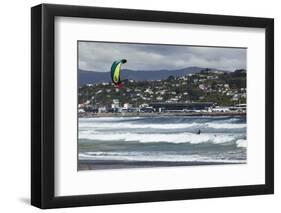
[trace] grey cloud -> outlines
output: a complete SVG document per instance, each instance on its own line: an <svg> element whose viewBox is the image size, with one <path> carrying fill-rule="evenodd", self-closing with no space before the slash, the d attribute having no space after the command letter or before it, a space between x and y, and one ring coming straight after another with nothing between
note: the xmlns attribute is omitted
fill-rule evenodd
<svg viewBox="0 0 281 213"><path fill-rule="evenodd" d="M135 70L148 70L171 69L179 69L191 66L196 66L222 69L231 71L242 68L246 68L246 48L227 48L192 46L159 45L141 44L113 43L99 42L79 42L78 52L79 56L79 68L85 70L89 70L103 72L109 71L110 68L113 61L122 58L126 58L129 62L122 67Z"/></svg>

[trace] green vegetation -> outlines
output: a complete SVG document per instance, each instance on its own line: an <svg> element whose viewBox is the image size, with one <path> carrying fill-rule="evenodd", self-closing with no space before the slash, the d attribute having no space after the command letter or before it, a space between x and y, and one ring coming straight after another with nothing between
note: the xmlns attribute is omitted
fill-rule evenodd
<svg viewBox="0 0 281 213"><path fill-rule="evenodd" d="M154 81L142 81L124 80L124 87L119 89L115 87L112 83L101 83L80 87L78 93L78 100L80 105L86 102L90 103L94 106L110 106L110 105L114 99L119 99L120 104L129 103L136 107L141 104L155 102L212 102L222 106L232 106L239 103L246 103L246 70L237 70L234 72L227 72L213 71L206 69L198 73L180 77L169 76L167 79Z"/></svg>

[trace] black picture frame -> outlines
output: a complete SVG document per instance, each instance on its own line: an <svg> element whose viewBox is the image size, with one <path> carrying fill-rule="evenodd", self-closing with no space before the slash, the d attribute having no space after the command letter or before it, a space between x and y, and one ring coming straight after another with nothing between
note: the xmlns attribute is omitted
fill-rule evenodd
<svg viewBox="0 0 281 213"><path fill-rule="evenodd" d="M148 202L204 198L210 198L266 194L270 194L274 193L274 20L269 18L263 18L234 16L214 15L187 13L156 11L123 9L119 9L96 7L74 6L46 4L42 4L31 8L31 204L42 209L51 208L114 204ZM265 184L257 185L229 186L221 187L171 190L137 192L70 196L64 196L56 197L54 194L55 185L54 156L55 146L54 142L55 124L55 106L54 63L55 58L54 49L54 21L57 16L69 17L92 18L154 22L209 25L247 27L254 28L264 28L266 33L265 63L266 115L265 122L266 120L265 151Z"/></svg>

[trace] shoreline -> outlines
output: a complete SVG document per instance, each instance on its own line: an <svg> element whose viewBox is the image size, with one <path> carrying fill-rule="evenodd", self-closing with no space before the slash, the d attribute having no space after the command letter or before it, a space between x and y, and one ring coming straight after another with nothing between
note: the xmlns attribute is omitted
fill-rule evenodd
<svg viewBox="0 0 281 213"><path fill-rule="evenodd" d="M246 164L246 162L216 162L194 161L177 161L173 162L169 161L135 161L113 160L78 160L77 170L80 171L95 170L116 169L138 168L145 168L166 167L187 166L191 166L222 165L228 165L233 164L231 165L242 164Z"/></svg>
<svg viewBox="0 0 281 213"><path fill-rule="evenodd" d="M127 113L129 112L123 113L93 113L89 112L87 113L80 113L78 114L78 118L88 118L111 117L146 117L173 116L211 116L209 117L216 116L245 116L248 114L245 112L179 112L159 113L135 113L137 112L131 113Z"/></svg>

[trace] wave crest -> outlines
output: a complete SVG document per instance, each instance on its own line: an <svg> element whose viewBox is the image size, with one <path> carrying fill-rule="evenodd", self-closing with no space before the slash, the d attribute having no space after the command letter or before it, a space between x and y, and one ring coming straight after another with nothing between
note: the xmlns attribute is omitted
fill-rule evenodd
<svg viewBox="0 0 281 213"><path fill-rule="evenodd" d="M79 139L84 139L102 141L126 141L130 142L151 143L161 142L174 143L188 143L195 144L211 142L210 143L218 144L230 142L235 141L242 137L241 135L233 134L199 134L201 135L190 133L184 133L162 134L148 134L126 133L116 133L108 134L98 133L94 133L91 131L84 131L79 133Z"/></svg>

